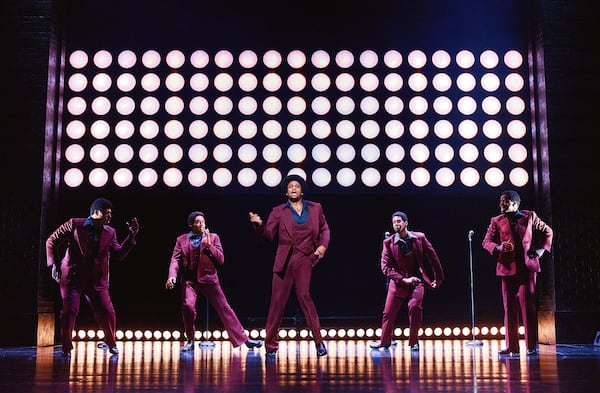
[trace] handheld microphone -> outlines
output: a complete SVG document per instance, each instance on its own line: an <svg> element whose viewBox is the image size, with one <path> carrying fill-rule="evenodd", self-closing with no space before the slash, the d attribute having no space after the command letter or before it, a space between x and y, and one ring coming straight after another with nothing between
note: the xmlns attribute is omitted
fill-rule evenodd
<svg viewBox="0 0 600 393"><path fill-rule="evenodd" d="M468 240L471 240L474 234L474 231L473 230L469 230L468 235Z"/></svg>
<svg viewBox="0 0 600 393"><path fill-rule="evenodd" d="M387 230L384 234L384 238L386 238L386 239L391 236L391 233L388 231Z"/></svg>

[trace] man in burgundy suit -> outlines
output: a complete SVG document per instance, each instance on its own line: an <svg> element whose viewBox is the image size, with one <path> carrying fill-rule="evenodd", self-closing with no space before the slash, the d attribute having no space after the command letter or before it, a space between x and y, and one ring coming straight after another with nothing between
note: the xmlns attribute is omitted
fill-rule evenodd
<svg viewBox="0 0 600 393"><path fill-rule="evenodd" d="M408 299L409 335L408 343L412 351L419 351L418 334L422 324L423 314L423 301L425 288L435 289L441 285L444 279L444 273L438 255L424 233L408 230L408 219L406 213L398 211L392 214L392 223L394 234L384 239L381 257L381 268L383 273L389 280L388 291L382 318L382 330L380 342L370 344L371 348L388 348L392 343L394 324L398 313L404 302ZM432 270L433 277L429 277L424 272Z"/></svg>
<svg viewBox="0 0 600 393"><path fill-rule="evenodd" d="M282 189L288 200L284 203L273 207L265 224L258 214L249 211L249 219L259 237L271 243L277 237L277 249L273 267L271 300L266 323L265 347L269 357L274 357L278 348L278 332L286 305L293 285L297 299L314 339L318 356L325 356L327 351L322 339L320 320L310 294L310 285L312 270L324 256L330 241L330 230L321 205L316 202L303 199L303 194L306 190L305 180L299 175L293 174L286 177L281 184Z"/></svg>
<svg viewBox="0 0 600 393"><path fill-rule="evenodd" d="M89 218L71 218L55 230L46 241L47 266L52 267L52 278L59 283L62 300L62 308L60 314L60 324L63 355L69 356L73 348L72 335L80 308L82 295L91 306L96 321L104 332L106 342L100 346L108 349L111 353L118 354L115 335L116 323L116 314L109 293L109 259L123 260L135 245L135 238L139 230L138 218L133 218L127 223L129 234L122 243L118 242L115 229L108 225L112 218L112 204L108 199L98 198L91 205ZM61 260L59 255L64 244L67 250ZM57 263L60 259L60 269Z"/></svg>
<svg viewBox="0 0 600 393"><path fill-rule="evenodd" d="M519 355L519 308L525 331L525 339L527 350L527 355L537 355L537 335L536 286L536 274L541 271L539 259L546 251L550 252L553 236L553 230L539 218L535 212L526 210L519 210L521 199L518 192L511 190L501 192L499 205L501 213L491 219L481 246L492 255L497 254L496 275L501 277L504 312L505 340L506 348L500 351L499 355Z"/></svg>
<svg viewBox="0 0 600 393"><path fill-rule="evenodd" d="M220 237L215 233L210 233L206 225L204 212L194 211L188 215L188 223L190 231L177 237L170 263L166 289L173 289L179 277L182 293L182 317L187 341L182 348L182 351L194 351L195 325L197 315L196 304L199 293L206 297L218 315L229 335L235 348L245 343L248 348L262 347L262 341L249 339L237 316L230 306L222 290L216 268L224 263L224 255Z"/></svg>

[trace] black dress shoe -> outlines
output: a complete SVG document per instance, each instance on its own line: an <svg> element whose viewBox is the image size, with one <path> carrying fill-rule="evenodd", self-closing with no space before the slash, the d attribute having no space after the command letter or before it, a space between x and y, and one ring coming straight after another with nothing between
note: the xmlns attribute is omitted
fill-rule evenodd
<svg viewBox="0 0 600 393"><path fill-rule="evenodd" d="M194 347L194 342L195 341L191 340L185 343L181 349L182 352L194 351L195 345Z"/></svg>
<svg viewBox="0 0 600 393"><path fill-rule="evenodd" d="M319 356L319 357L327 355L327 350L323 342L319 343L316 343L317 351L317 356Z"/></svg>
<svg viewBox="0 0 600 393"><path fill-rule="evenodd" d="M267 358L275 358L277 351L277 349L274 349L266 351L266 354Z"/></svg>
<svg viewBox="0 0 600 393"><path fill-rule="evenodd" d="M375 343L370 343L370 347L374 349L381 349L379 348L387 349L389 348L391 344L385 345L384 345L379 342L373 342Z"/></svg>
<svg viewBox="0 0 600 393"><path fill-rule="evenodd" d="M248 339L245 343L246 346L251 349L260 347L263 345L263 341L259 340Z"/></svg>
<svg viewBox="0 0 600 393"><path fill-rule="evenodd" d="M112 354L116 355L119 354L119 351L117 347L116 346L112 348L110 348L109 352Z"/></svg>
<svg viewBox="0 0 600 393"><path fill-rule="evenodd" d="M507 349L509 348L501 350L497 353L500 355L518 356L519 356L519 350L511 349Z"/></svg>
<svg viewBox="0 0 600 393"><path fill-rule="evenodd" d="M107 344L104 342L100 342L97 344L97 348L106 350L109 349L108 344Z"/></svg>
<svg viewBox="0 0 600 393"><path fill-rule="evenodd" d="M420 344L416 343L415 344L411 346L411 351L418 352L420 349L419 345Z"/></svg>
<svg viewBox="0 0 600 393"><path fill-rule="evenodd" d="M538 353L536 349L528 349L527 352L527 356L536 356Z"/></svg>

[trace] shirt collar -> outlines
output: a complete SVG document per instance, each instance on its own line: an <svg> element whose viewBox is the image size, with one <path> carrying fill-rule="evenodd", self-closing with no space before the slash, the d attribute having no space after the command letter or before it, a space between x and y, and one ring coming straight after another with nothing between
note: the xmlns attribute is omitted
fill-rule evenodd
<svg viewBox="0 0 600 393"><path fill-rule="evenodd" d="M304 208L309 205L313 205L312 204L311 202L304 199L302 201L303 205L303 209ZM286 200L285 205L287 207L291 209L291 204L289 200Z"/></svg>
<svg viewBox="0 0 600 393"><path fill-rule="evenodd" d="M88 216L83 225L84 228L89 229L95 229L94 223L92 218ZM101 230L104 230L104 225L102 225Z"/></svg>
<svg viewBox="0 0 600 393"><path fill-rule="evenodd" d="M192 231L191 230L188 234L188 238L192 239L196 239L201 238L203 234L201 233L195 233Z"/></svg>
<svg viewBox="0 0 600 393"><path fill-rule="evenodd" d="M504 215L509 218L512 217L518 218L527 216L520 210L518 210L513 213L505 213Z"/></svg>
<svg viewBox="0 0 600 393"><path fill-rule="evenodd" d="M405 242L405 239L401 238L399 234L397 232L394 237L394 243L403 242ZM417 237L409 231L407 231L407 234L406 239L409 240L415 239Z"/></svg>

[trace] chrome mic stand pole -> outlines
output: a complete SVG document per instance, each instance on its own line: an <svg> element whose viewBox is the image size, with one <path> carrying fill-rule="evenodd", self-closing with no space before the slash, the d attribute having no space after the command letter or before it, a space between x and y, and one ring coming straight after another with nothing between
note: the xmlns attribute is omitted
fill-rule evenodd
<svg viewBox="0 0 600 393"><path fill-rule="evenodd" d="M203 341L198 344L202 348L213 348L216 344L213 342L208 340L209 336L209 300L207 296L206 299L206 320L205 331L203 334Z"/></svg>
<svg viewBox="0 0 600 393"><path fill-rule="evenodd" d="M471 307L471 326L472 340L466 343L467 346L482 346L483 344L481 340L476 340L475 335L475 330L474 307L474 290L473 267L472 239L474 233L473 229L468 232L469 251L470 271L470 285Z"/></svg>
<svg viewBox="0 0 600 393"><path fill-rule="evenodd" d="M205 296L206 302L206 310L205 327L205 331L203 335L203 341L198 345L202 348L213 348L216 344L209 340L210 335L209 330L209 316L210 304L208 296ZM202 234L203 239L206 237L208 240L206 244L210 247L210 234L208 228L205 228Z"/></svg>

